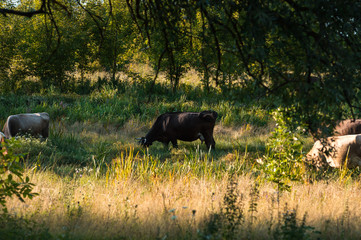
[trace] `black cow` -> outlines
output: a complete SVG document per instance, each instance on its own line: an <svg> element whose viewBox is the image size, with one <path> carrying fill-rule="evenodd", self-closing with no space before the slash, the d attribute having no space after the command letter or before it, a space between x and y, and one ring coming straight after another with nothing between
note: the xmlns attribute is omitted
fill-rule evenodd
<svg viewBox="0 0 361 240"><path fill-rule="evenodd" d="M140 144L146 147L150 146L154 141L158 141L168 145L170 141L174 147L177 148L177 140L188 141L194 141L199 139L203 142L204 140L208 150L210 147L215 150L215 142L213 136L213 131L216 119L218 115L216 111L204 111L200 112L183 112L165 113L159 116L146 136L139 139Z"/></svg>

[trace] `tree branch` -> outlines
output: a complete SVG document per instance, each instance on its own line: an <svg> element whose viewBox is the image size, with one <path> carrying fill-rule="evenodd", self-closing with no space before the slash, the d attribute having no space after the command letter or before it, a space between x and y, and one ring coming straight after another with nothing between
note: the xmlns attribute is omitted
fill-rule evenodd
<svg viewBox="0 0 361 240"><path fill-rule="evenodd" d="M104 39L103 30L99 23L96 19L94 15L87 9L83 6L79 0L76 0L76 1L81 8L90 16L96 25L99 31L99 33L101 37L102 41ZM98 16L96 16L100 19L102 19Z"/></svg>
<svg viewBox="0 0 361 240"><path fill-rule="evenodd" d="M34 15L41 14L46 14L47 12L42 9L37 10L33 11L25 12L27 11L22 11L14 10L10 9L0 8L0 13L4 15L5 16L7 16L7 14L17 15L20 16L24 16L30 18L34 16Z"/></svg>
<svg viewBox="0 0 361 240"><path fill-rule="evenodd" d="M24 16L30 18L34 16L34 15L41 14L45 14L47 13L45 9L46 9L46 0L42 0L42 2L40 7L38 10L26 11L22 11L10 9L4 8L0 8L0 13L4 15L6 18L7 14L17 15L20 16Z"/></svg>

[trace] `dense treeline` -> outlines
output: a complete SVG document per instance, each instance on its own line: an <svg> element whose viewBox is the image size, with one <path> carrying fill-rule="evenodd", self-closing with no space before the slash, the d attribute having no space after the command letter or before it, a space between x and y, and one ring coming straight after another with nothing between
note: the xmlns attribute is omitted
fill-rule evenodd
<svg viewBox="0 0 361 240"><path fill-rule="evenodd" d="M41 89L45 89L52 85L63 92L72 91L74 82L74 73L79 73L81 81L85 81L84 75L88 72L105 71L114 73L122 69L132 56L128 53L132 53L135 45L133 42L136 38L125 7L125 3L114 4L114 9L111 13L108 6L100 1L86 1L86 7L75 2L68 2L63 6L67 9L54 9L53 15L48 14L38 15L31 18L25 18L17 16L2 17L1 32L2 44L1 81L3 91L25 91L36 92ZM36 8L40 1L24 1L16 7L22 9ZM40 85L34 83L34 77Z"/></svg>
<svg viewBox="0 0 361 240"><path fill-rule="evenodd" d="M300 1L296 0L238 1L144 1L58 0L29 0L16 4L12 1L5 1L0 5L1 37L0 83L2 92L38 92L51 86L59 89L63 92L70 92L90 84L85 76L96 71L107 71L112 79L116 83L116 73L120 71L132 74L127 67L128 62L145 62L153 68L154 74L148 80L151 93L160 71L165 73L172 89L176 91L182 76L190 68L195 69L202 76L203 86L209 91L213 85L224 90L246 89L252 98L276 96L278 100L276 105L283 106L292 118L308 124L311 130L315 130L320 122L326 123L332 120L348 117L357 117L359 112L360 68L360 1L330 1L324 0Z"/></svg>

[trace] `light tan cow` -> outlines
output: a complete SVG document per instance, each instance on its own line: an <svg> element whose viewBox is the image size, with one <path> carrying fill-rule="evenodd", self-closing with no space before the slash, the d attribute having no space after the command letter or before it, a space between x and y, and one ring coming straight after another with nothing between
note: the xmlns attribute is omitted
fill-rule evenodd
<svg viewBox="0 0 361 240"><path fill-rule="evenodd" d="M12 115L8 117L3 129L6 138L10 138L17 135L28 134L35 137L40 137L47 138L49 135L49 120L50 122L49 114L45 112L41 113L26 113L22 114Z"/></svg>
<svg viewBox="0 0 361 240"><path fill-rule="evenodd" d="M324 143L322 144L320 140L316 141L313 146L313 147L309 152L306 157L308 162L309 162L317 167L322 167L328 165L332 167L339 168L345 165L345 161L347 160L347 168L353 168L361 165L361 134L357 134L355 135L349 135L328 137Z"/></svg>

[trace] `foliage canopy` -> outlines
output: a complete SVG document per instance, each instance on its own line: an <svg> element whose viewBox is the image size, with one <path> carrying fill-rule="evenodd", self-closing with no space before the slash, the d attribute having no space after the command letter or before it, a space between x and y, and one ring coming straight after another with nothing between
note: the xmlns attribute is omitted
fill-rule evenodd
<svg viewBox="0 0 361 240"><path fill-rule="evenodd" d="M15 91L25 83L34 86L27 79L34 77L40 79L42 89L54 85L64 91L72 91L74 84L72 72L80 72L82 82L86 72L102 70L109 72L114 80L117 71L128 71L127 64L132 61L149 63L156 72L149 91L152 91L159 71L164 71L175 92L178 87L180 78L190 68L196 69L202 76L204 87L210 90L213 83L224 91L246 89L251 98L268 97L276 98L275 105L283 107L290 118L305 123L314 132L322 125L326 126L330 121L345 118L357 118L359 114L361 45L360 36L360 1L298 0L195 1L147 1L131 0L120 1L76 0L72 1L56 0L27 0L15 5L12 1L4 1L0 6L2 54L0 73L0 83L3 89ZM29 91L39 91L39 87L34 87Z"/></svg>

